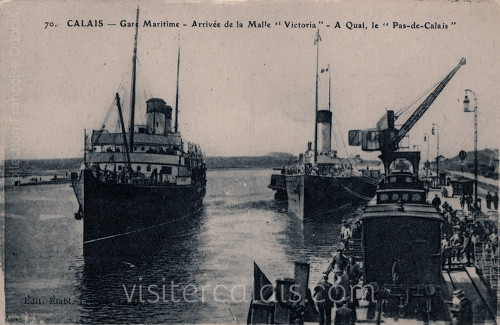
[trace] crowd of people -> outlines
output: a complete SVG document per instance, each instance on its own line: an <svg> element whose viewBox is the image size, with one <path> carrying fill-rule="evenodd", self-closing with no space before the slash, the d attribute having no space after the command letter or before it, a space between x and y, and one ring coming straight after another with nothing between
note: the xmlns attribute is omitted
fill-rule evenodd
<svg viewBox="0 0 500 325"><path fill-rule="evenodd" d="M473 221L466 213L462 219L457 217L457 211L445 201L441 206L437 205L438 197L436 196L432 203L440 213L444 216L445 222L443 229L443 237L441 242L442 264L443 269L448 263L448 268L451 268L453 263L462 263L463 260L469 267L475 260L475 245L483 242L484 246L485 257L496 261L498 256L498 232L497 225L492 221L486 219ZM461 200L462 211L464 209L464 205Z"/></svg>
<svg viewBox="0 0 500 325"><path fill-rule="evenodd" d="M320 317L320 325L331 325L332 308L336 307L334 320L334 324L339 325L343 325L354 324L356 320L356 308L360 306L358 300L351 296L353 292L352 288L358 285L363 273L361 268L353 256L347 257L343 252L349 249L349 244L352 239L360 239L362 234L361 221L358 219L357 221L350 223L346 220L343 221L340 232L340 236L342 243L342 247L337 250L323 275L321 280L314 289L313 295ZM330 272L333 273L333 284L328 282Z"/></svg>
<svg viewBox="0 0 500 325"><path fill-rule="evenodd" d="M348 250L351 239L360 239L362 235L361 226L361 220L351 223L343 222L340 232L342 247L337 250L323 275L321 280L314 289L313 297L320 315L320 325L326 324L330 325L332 321L332 309L336 306L334 324L354 324L356 320L356 309L359 305L357 300L351 298L351 288L358 284L362 276L362 270L353 256L344 256L344 250ZM461 210L467 209L469 214L465 214L461 217L457 216L457 212L446 200L443 204L437 195L432 199L432 204L443 217L445 221L443 228L443 237L441 242L442 262L443 269L452 267L453 263L465 263L469 266L474 262L476 257L474 252L475 244L483 242L485 257L492 259L495 264L499 256L498 233L497 224L493 221L487 219L473 220L472 215L474 208L472 197L464 195L460 198ZM469 301L463 297L463 293L458 291L453 293L456 301L457 299L455 316L468 310L466 317L459 316L461 319L470 318L471 313L469 304L467 308L458 307ZM498 206L498 195L492 196L488 191L487 201L488 209L492 205L496 210ZM395 260L392 269L394 283L398 282L397 260ZM329 282L329 273L333 273L333 282Z"/></svg>
<svg viewBox="0 0 500 325"><path fill-rule="evenodd" d="M496 193L492 196L489 190L486 196L486 200L487 208L490 209L491 209L492 203L495 210L498 210L498 206L499 200L498 192L494 192Z"/></svg>
<svg viewBox="0 0 500 325"><path fill-rule="evenodd" d="M323 273L321 282L316 285L313 295L320 317L320 325L324 324L329 325L331 324L332 309L335 305L336 309L334 320L334 324L339 325L346 325L354 324L356 320L356 309L359 305L358 300L351 296L352 292L352 288L358 284L362 276L362 271L359 265L355 260L353 256L348 257L344 255L344 251L341 247L334 255L326 271ZM328 281L330 272L333 272L333 284Z"/></svg>
<svg viewBox="0 0 500 325"><path fill-rule="evenodd" d="M471 211L474 209L479 209L479 206L474 201L472 195L467 195L463 194L459 200L462 211L467 207L467 211ZM488 191L486 198L486 207L488 210L493 209L498 210L499 197L497 192L493 195ZM431 203L437 210L441 212L440 207L441 203L441 199L436 194Z"/></svg>

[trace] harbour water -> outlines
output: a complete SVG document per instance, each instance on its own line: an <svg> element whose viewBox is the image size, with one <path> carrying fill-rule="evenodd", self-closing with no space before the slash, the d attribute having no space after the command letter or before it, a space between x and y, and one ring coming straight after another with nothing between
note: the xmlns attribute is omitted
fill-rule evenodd
<svg viewBox="0 0 500 325"><path fill-rule="evenodd" d="M254 260L273 283L276 278L293 277L294 261L311 263L310 286L318 281L339 241L340 225L338 221L358 213L352 209L337 212L334 218L323 216L304 223L286 212L286 208L273 200L274 192L267 188L272 170L242 170L213 170L207 172L207 193L202 211L186 220L174 230L172 235L146 255L139 252L136 257L119 259L101 271L90 271L82 255L83 222L72 217L79 207L69 184L29 186L5 189L5 287L7 319L12 322L84 323L245 323L252 292L253 266Z"/></svg>

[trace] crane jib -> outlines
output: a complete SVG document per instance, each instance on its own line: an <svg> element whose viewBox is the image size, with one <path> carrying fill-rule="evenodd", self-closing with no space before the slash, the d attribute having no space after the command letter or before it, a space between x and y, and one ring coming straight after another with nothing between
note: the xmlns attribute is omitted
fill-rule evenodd
<svg viewBox="0 0 500 325"><path fill-rule="evenodd" d="M457 66L442 80L438 84L434 89L413 113L400 129L394 128L394 121L396 117L392 110L387 111L385 116L378 122L375 129L367 130L350 130L348 139L351 146L361 146L362 151L382 151L387 153L396 151L400 142L423 115L432 104L440 93L452 78L461 66L466 64L466 59L462 58Z"/></svg>
<svg viewBox="0 0 500 325"><path fill-rule="evenodd" d="M416 123L423 115L426 111L432 104L440 93L448 83L458 70L461 66L466 64L466 59L462 58L457 66L442 80L434 90L422 103L415 111L412 115L404 124L398 132L391 139L389 145L397 148L398 143L399 143Z"/></svg>

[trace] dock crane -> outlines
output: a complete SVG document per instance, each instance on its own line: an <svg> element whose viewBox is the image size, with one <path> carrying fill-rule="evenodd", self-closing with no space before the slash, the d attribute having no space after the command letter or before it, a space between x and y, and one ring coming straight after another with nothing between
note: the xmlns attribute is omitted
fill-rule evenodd
<svg viewBox="0 0 500 325"><path fill-rule="evenodd" d="M388 110L384 116L377 123L376 129L364 130L350 130L348 136L350 146L361 146L362 151L381 151L380 157L384 164L385 174L389 176L389 167L394 160L401 158L407 159L412 165L414 174L418 176L418 166L420 159L420 152L398 152L399 143L407 134L432 104L441 92L460 68L461 66L466 64L466 59L462 58L457 66L453 68L443 80L438 83L436 87L418 107L400 129L395 128L395 120L397 117L392 110Z"/></svg>

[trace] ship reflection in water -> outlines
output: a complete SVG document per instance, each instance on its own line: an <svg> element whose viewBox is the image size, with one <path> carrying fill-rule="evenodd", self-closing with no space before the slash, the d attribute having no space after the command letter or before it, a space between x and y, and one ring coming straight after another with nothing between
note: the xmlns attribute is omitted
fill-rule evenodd
<svg viewBox="0 0 500 325"><path fill-rule="evenodd" d="M328 263L334 246L338 240L340 225L327 217L305 223L300 219L288 214L272 199L272 191L266 187L273 170L218 170L207 172L207 194L202 211L179 223L165 235L164 239L153 246L138 248L133 256L120 257L97 266L82 258L82 223L72 217L78 205L68 184L26 187L5 190L7 206L6 225L6 310L9 321L24 322L26 316L49 323L169 323L175 322L198 323L245 323L252 289L253 265L254 260L270 278L292 277L294 261L311 262L311 282L317 282ZM202 300L202 285L205 292Z"/></svg>

